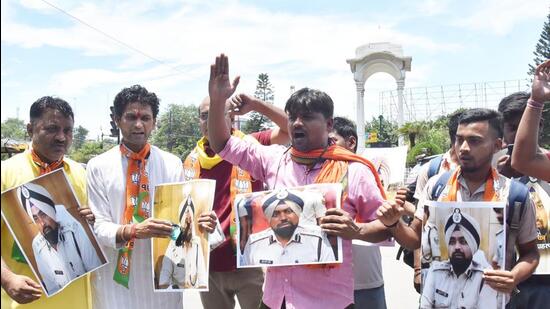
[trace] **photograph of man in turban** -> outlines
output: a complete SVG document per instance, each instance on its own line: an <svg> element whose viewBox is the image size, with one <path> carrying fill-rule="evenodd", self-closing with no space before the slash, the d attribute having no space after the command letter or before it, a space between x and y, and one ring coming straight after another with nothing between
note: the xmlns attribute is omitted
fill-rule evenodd
<svg viewBox="0 0 550 309"><path fill-rule="evenodd" d="M49 294L53 294L78 277L101 266L102 262L95 248L83 227L67 210L65 206L56 204L50 193L42 186L31 182L17 187L17 196L24 210L38 229L39 233L32 239L32 248L37 265L37 269L44 287Z"/></svg>
<svg viewBox="0 0 550 309"><path fill-rule="evenodd" d="M483 251L479 250L482 236L480 226L477 220L464 212L459 208L454 208L444 221L444 244L447 248L449 259L440 262L436 261L432 262L427 274L421 297L421 308L497 308L497 293L483 281L483 270L489 267Z"/></svg>
<svg viewBox="0 0 550 309"><path fill-rule="evenodd" d="M311 192L302 191L291 189L278 189L267 194L260 200L263 213L269 224L268 228L260 232L252 234L248 237L244 250L241 266L266 266L303 264L335 262L335 254L326 234L322 232L315 219L311 220L305 220L302 215L304 208L309 209L312 205L306 205L306 201L311 203Z"/></svg>

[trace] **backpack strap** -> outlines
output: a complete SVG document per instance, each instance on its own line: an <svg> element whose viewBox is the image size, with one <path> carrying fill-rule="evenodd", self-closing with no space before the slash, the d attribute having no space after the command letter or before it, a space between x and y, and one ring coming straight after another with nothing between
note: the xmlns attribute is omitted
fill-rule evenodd
<svg viewBox="0 0 550 309"><path fill-rule="evenodd" d="M515 262L515 250L511 249L516 247L516 243L520 227L520 222L524 212L525 205L529 197L529 191L526 185L525 185L519 181L511 179L507 202L507 228L508 226L506 241L505 269L510 270Z"/></svg>
<svg viewBox="0 0 550 309"><path fill-rule="evenodd" d="M433 201L437 201L441 193L446 186L453 172L452 169L451 171L447 171L439 176L432 189L431 196L431 200Z"/></svg>
<svg viewBox="0 0 550 309"><path fill-rule="evenodd" d="M429 164L428 175L428 179L438 174L443 160L443 155L440 155L436 157L431 159L428 164Z"/></svg>

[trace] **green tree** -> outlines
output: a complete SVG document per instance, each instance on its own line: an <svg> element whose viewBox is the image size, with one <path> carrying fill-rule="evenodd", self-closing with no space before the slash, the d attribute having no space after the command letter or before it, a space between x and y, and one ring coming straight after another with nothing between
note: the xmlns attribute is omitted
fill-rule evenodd
<svg viewBox="0 0 550 309"><path fill-rule="evenodd" d="M87 136L89 132L87 129L79 125L78 127L74 128L73 133L73 149L77 150L81 148L84 144L86 140Z"/></svg>
<svg viewBox="0 0 550 309"><path fill-rule="evenodd" d="M397 124L388 120L381 116L377 118L373 117L371 121L365 122L365 133L367 134L375 132L377 134L379 142L380 142L394 146L398 144L398 139Z"/></svg>
<svg viewBox="0 0 550 309"><path fill-rule="evenodd" d="M409 141L409 145L411 149L412 148L416 145L416 138L426 133L427 129L429 128L426 122L422 121L413 121L415 122L410 122L406 123L400 128L398 130L399 133L403 135L408 137Z"/></svg>
<svg viewBox="0 0 550 309"><path fill-rule="evenodd" d="M162 149L172 153L183 159L188 155L191 150L195 147L196 143L202 136L199 126L199 118L198 107L194 105L183 106L185 105L170 104L166 110L160 114L157 120L157 129L152 136L152 143Z"/></svg>
<svg viewBox="0 0 550 309"><path fill-rule="evenodd" d="M529 65L528 77L532 79L536 67L542 63L550 58L550 12L547 17L547 21L544 23L541 35L536 45L534 53L535 57L533 60L534 63Z"/></svg>
<svg viewBox="0 0 550 309"><path fill-rule="evenodd" d="M7 138L17 140L25 140L27 136L26 126L23 120L16 118L8 118L1 123L1 139Z"/></svg>
<svg viewBox="0 0 550 309"><path fill-rule="evenodd" d="M547 17L547 21L544 23L541 35L536 45L534 53L535 57L533 60L533 64L529 64L529 72L528 70L529 79L532 80L534 73L536 67L543 62L550 59L550 12ZM547 149L550 147L550 123L545 122L540 134L539 144L543 147ZM545 104L542 116L542 119L550 119L550 104Z"/></svg>
<svg viewBox="0 0 550 309"><path fill-rule="evenodd" d="M253 96L267 103L273 104L274 96L273 86L270 84L268 73L262 73L258 75L256 90ZM242 131L248 134L268 129L272 125L270 120L266 117L261 114L253 111L250 115L249 120L241 127Z"/></svg>

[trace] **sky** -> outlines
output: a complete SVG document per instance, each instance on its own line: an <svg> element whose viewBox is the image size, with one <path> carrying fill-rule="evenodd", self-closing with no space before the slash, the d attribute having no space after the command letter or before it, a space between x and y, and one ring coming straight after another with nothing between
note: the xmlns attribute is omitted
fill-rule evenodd
<svg viewBox="0 0 550 309"><path fill-rule="evenodd" d="M276 106L283 107L290 94L290 86L315 88L327 92L335 103L335 114L355 119L356 90L350 67L346 60L355 57L356 47L375 42L388 42L401 45L405 55L412 57L411 71L406 74L405 88L491 81L526 80L528 67L533 61L533 52L550 9L550 0L479 0L359 1L308 0L220 1L137 0L131 1L1 0L1 118L18 117L28 122L29 105L44 95L58 96L68 101L75 111L75 126L81 125L90 130L90 138L109 132L109 108L119 90L138 83L161 98L161 112L170 104L198 105L207 94L209 67L219 53L227 53L230 63L230 76L240 75L242 80L236 92L254 93L258 74L267 73L274 88ZM395 89L396 85L392 77L384 73L376 73L366 83L365 115L367 120L379 114L377 98L379 91Z"/></svg>

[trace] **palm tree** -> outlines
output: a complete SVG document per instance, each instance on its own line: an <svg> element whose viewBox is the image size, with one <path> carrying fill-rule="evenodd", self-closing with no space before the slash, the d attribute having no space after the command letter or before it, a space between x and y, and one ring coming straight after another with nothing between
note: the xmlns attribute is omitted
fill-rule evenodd
<svg viewBox="0 0 550 309"><path fill-rule="evenodd" d="M402 135L407 136L409 140L409 144L410 148L414 147L416 143L416 137L419 135L424 134L427 129L426 123L422 121L413 121L415 122L411 122L405 123L400 129L399 127L398 132Z"/></svg>

